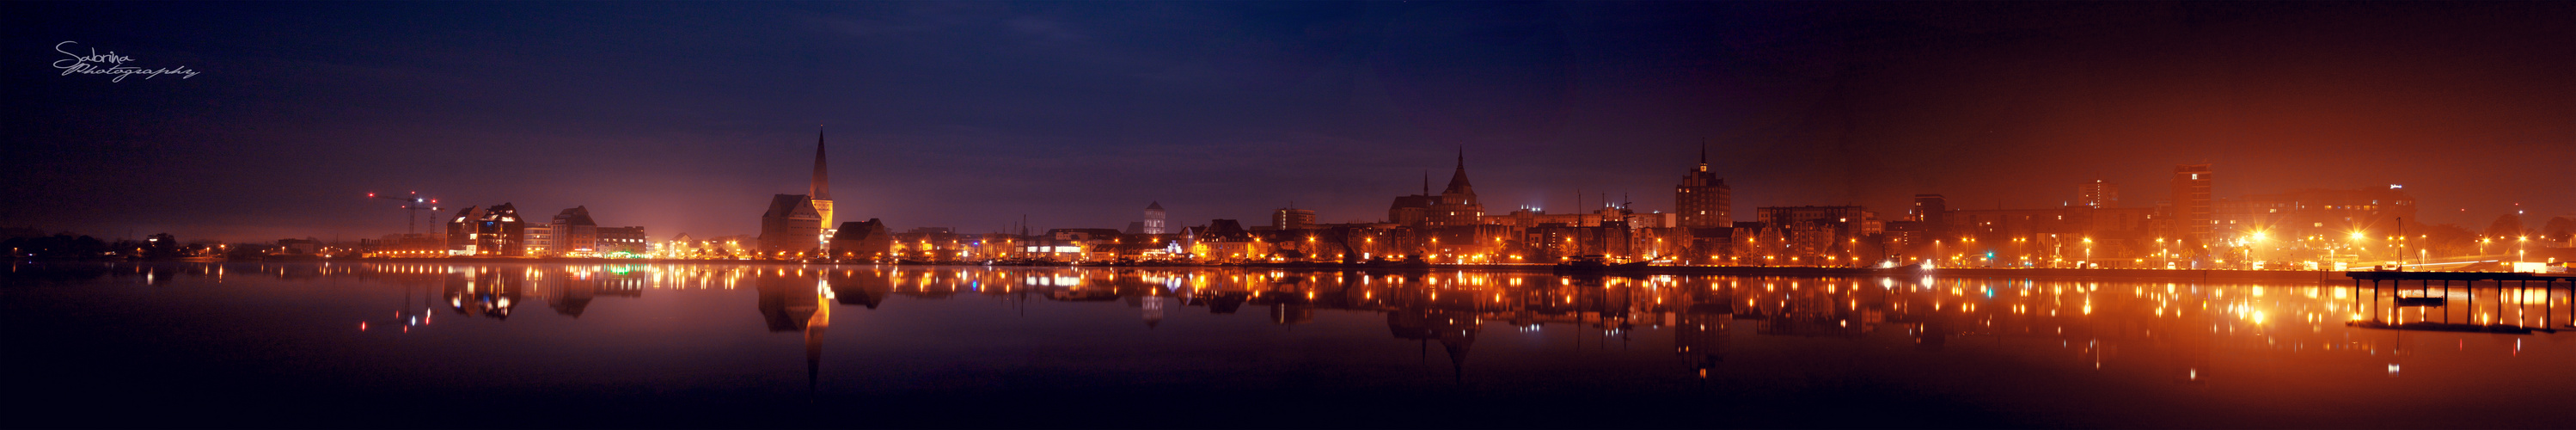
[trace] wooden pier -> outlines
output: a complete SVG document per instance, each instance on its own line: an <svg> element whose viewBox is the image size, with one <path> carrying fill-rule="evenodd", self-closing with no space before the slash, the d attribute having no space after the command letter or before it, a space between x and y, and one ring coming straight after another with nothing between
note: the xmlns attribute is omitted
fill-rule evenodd
<svg viewBox="0 0 2576 430"><path fill-rule="evenodd" d="M2353 280L2355 311L2380 304L2383 285L2388 292L2386 307L2372 310L2370 319L2355 319L2347 324L2354 327L2378 329L2512 334L2553 333L2562 328L2576 328L2576 309L2570 309L2564 320L2559 317L2557 302L2559 289L2568 289L2571 296L2576 296L2576 275L2511 272L2443 272L2353 271L2343 273ZM2528 313L2530 291L2540 291L2543 314L2536 325L2503 324L2500 317L2507 311L2505 296L2509 291L2517 297L2515 305ZM2492 314L2499 317L2496 321L2482 322L2474 321L2480 310L2476 293L2482 282L2496 291ZM2397 308L2442 308L2443 321L2402 322ZM2468 291L2465 296L2470 322L2456 323L2449 321L2449 308L2455 286ZM2359 302L2365 298L2360 292L2364 280L2368 282L2370 306ZM2404 288L2408 280L2417 284L2415 289ZM2401 294L2409 291L2416 293L2412 297ZM2538 286L2530 285L2534 280L2542 283Z"/></svg>

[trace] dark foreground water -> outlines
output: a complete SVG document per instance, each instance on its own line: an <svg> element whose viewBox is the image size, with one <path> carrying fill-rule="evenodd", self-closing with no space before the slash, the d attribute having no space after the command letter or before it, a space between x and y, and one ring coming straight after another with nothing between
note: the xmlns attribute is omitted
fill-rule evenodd
<svg viewBox="0 0 2576 430"><path fill-rule="evenodd" d="M5 349L10 427L1789 427L2576 427L2576 345L2564 333L2500 334L2350 328L2354 319L2566 328L2569 294L2489 288L2453 291L2444 306L2395 306L2390 294L2341 286L1934 278L1570 277L1508 273L865 266L346 263L324 264L154 264L40 263L11 265L0 290L0 349Z"/></svg>

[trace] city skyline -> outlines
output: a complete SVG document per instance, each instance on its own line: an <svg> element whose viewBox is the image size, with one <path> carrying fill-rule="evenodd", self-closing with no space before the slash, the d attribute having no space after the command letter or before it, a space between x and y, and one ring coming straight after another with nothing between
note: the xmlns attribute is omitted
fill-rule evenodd
<svg viewBox="0 0 2576 430"><path fill-rule="evenodd" d="M2087 428L2541 428L2570 426L2550 395L2575 372L2576 236L2576 189L2564 173L2576 140L2576 1L1290 1L1058 0L138 2L0 1L0 168L0 344L13 346L21 427L347 427L354 423L488 427ZM418 418L427 404L468 418Z"/></svg>
<svg viewBox="0 0 2576 430"><path fill-rule="evenodd" d="M1755 207L1856 204L1895 217L1915 194L1945 194L1956 209L2053 208L2077 199L2075 185L2100 178L2125 189L2124 207L2152 207L2173 164L2214 164L2214 197L2406 185L2430 223L2478 228L2521 203L2526 223L2573 213L2543 154L2576 139L2561 119L2576 114L2576 88L2558 79L2576 60L2533 35L2567 34L2544 18L2570 7L2556 4L2328 5L2214 4L2024 5L2021 13L1955 4L1418 5L1408 4L1126 4L875 3L715 9L691 4L622 9L599 5L151 5L29 4L7 40L50 62L58 41L204 74L111 82L87 75L21 74L8 79L42 104L19 104L12 184L0 225L113 236L170 232L186 239L365 238L401 231L406 210L358 195L420 192L457 206L511 203L541 213L580 205L612 225L646 225L657 237L754 234L762 197L806 188L805 126L834 129L838 219L883 219L890 227L1002 231L1026 216L1033 228L1121 228L1148 202L1163 203L1175 228L1219 219L1260 220L1293 202L1325 223L1380 220L1386 198L1412 193L1463 146L1489 216L1529 206L1572 212L1576 200L1627 199L1640 211L1674 211L1664 193L1707 140L1711 170L1733 187L1732 218L1749 220ZM201 16L253 16L279 28L319 30L307 44ZM541 24L590 16L579 37ZM384 16L416 17L422 23L358 29ZM398 35L488 33L447 42ZM98 34L90 28L143 27L142 33ZM275 54L230 46L300 46ZM740 30L734 38L668 38ZM506 7L525 16L477 18Z"/></svg>

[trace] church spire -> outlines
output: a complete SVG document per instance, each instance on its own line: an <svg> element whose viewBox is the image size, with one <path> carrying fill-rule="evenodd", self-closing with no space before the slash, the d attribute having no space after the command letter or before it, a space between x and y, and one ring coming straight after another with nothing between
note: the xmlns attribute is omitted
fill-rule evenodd
<svg viewBox="0 0 2576 430"><path fill-rule="evenodd" d="M1697 167L1698 171L1704 172L1708 171L1707 150L1707 142L1706 138L1703 138L1700 148L1699 164Z"/></svg>
<svg viewBox="0 0 2576 430"><path fill-rule="evenodd" d="M1469 182L1464 168L1463 153L1463 145L1459 153L1455 170L1453 176L1443 194L1456 193L1473 194L1472 187Z"/></svg>
<svg viewBox="0 0 2576 430"><path fill-rule="evenodd" d="M828 179L825 158L824 132L822 126L818 124L818 136L812 176L812 182L809 186L809 195L815 200L832 200L829 194Z"/></svg>

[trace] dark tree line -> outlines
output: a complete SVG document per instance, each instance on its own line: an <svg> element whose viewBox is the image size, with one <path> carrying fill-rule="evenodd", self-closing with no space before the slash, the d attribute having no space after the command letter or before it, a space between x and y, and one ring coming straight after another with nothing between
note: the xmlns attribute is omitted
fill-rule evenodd
<svg viewBox="0 0 2576 430"><path fill-rule="evenodd" d="M0 246L11 249L12 258L69 259L89 259L115 257L114 249L109 243L87 235L75 236L67 234L57 234L49 236L15 237L0 242Z"/></svg>

